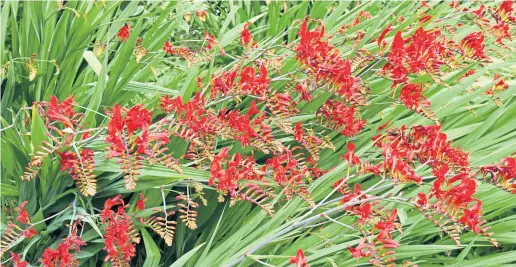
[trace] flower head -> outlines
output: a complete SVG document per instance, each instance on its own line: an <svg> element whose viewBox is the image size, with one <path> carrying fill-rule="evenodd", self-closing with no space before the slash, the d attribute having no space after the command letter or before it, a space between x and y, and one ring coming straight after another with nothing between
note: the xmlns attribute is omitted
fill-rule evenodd
<svg viewBox="0 0 516 267"><path fill-rule="evenodd" d="M145 198L145 197L141 192L139 195L139 200L137 202L135 210L137 211L140 210L144 210L145 208L145 201L149 200L147 199L149 198Z"/></svg>
<svg viewBox="0 0 516 267"><path fill-rule="evenodd" d="M473 32L466 36L460 43L463 54L468 57L478 59L486 59L487 57L484 50L485 46L484 41L484 36L482 32Z"/></svg>
<svg viewBox="0 0 516 267"><path fill-rule="evenodd" d="M308 267L307 260L304 254L303 250L299 249L295 257L290 257L290 259L289 263L294 264L296 264L296 267Z"/></svg>
<svg viewBox="0 0 516 267"><path fill-rule="evenodd" d="M21 260L20 257L20 255L12 252L10 252L12 260L12 264L13 263L15 264L12 266L19 267L27 267L28 265L28 264L25 260Z"/></svg>
<svg viewBox="0 0 516 267"><path fill-rule="evenodd" d="M15 208L15 211L18 212L17 221L18 221L24 224L30 223L30 221L28 213L25 209L26 204L28 204L28 201L23 201L20 205L20 206Z"/></svg>
<svg viewBox="0 0 516 267"><path fill-rule="evenodd" d="M173 54L174 52L174 48L172 44L167 40L164 44L163 49L164 52L165 50L165 53L169 54Z"/></svg>
<svg viewBox="0 0 516 267"><path fill-rule="evenodd" d="M131 26L129 24L125 24L127 25L122 26L119 31L117 35L117 37L119 37L122 42L126 41L129 38L130 34Z"/></svg>
<svg viewBox="0 0 516 267"><path fill-rule="evenodd" d="M74 124L73 119L75 112L72 106L74 102L73 101L73 95L72 95L59 104L56 96L51 96L50 101L48 108L47 114L49 121L58 121L62 123L66 127L73 128Z"/></svg>
<svg viewBox="0 0 516 267"><path fill-rule="evenodd" d="M251 33L248 28L249 28L250 23L249 22L245 24L243 29L241 33L241 37L240 39L243 46L255 46L255 41L254 43L253 37Z"/></svg>

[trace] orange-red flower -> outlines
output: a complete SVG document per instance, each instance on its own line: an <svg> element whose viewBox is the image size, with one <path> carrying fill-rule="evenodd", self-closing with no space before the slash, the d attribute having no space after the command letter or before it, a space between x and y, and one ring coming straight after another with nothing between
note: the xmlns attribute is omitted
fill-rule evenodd
<svg viewBox="0 0 516 267"><path fill-rule="evenodd" d="M118 36L122 42L126 41L129 38L130 34L131 26L129 24L125 24L127 25L122 26L117 34L117 38Z"/></svg>
<svg viewBox="0 0 516 267"><path fill-rule="evenodd" d="M404 103L408 108L415 110L422 102L426 100L426 99L422 93L423 87L422 89L422 84L417 84L407 83L401 90L400 97L400 101Z"/></svg>
<svg viewBox="0 0 516 267"><path fill-rule="evenodd" d="M54 249L48 248L43 252L42 257L39 261L40 261L43 267L56 267L61 266L66 267L77 266L78 262L75 255L70 251L80 252L80 247L86 245L79 236L73 234L68 237Z"/></svg>
<svg viewBox="0 0 516 267"><path fill-rule="evenodd" d="M349 142L347 145L347 153L343 156L347 161L349 165L359 165L361 162L359 157L354 154L355 149L355 145L353 142Z"/></svg>
<svg viewBox="0 0 516 267"><path fill-rule="evenodd" d="M463 54L468 57L478 59L486 59L487 57L484 50L485 46L484 41L484 36L482 32L472 32L463 39L460 43Z"/></svg>
<svg viewBox="0 0 516 267"><path fill-rule="evenodd" d="M111 261L113 265L120 266L127 266L130 261L135 255L136 248L131 235L133 224L132 219L126 214L124 201L122 200L120 194L115 197L107 200L100 215L101 221L106 224L104 239L104 249L107 254L105 261ZM116 207L116 212L111 209Z"/></svg>
<svg viewBox="0 0 516 267"><path fill-rule="evenodd" d="M303 136L305 132L304 131L302 127L301 122L297 122L294 131L294 140L299 141L297 142L302 142L303 140Z"/></svg>
<svg viewBox="0 0 516 267"><path fill-rule="evenodd" d="M207 10L198 10L197 9L196 14L200 21L206 21L207 16L208 14Z"/></svg>
<svg viewBox="0 0 516 267"><path fill-rule="evenodd" d="M145 208L145 201L149 200L147 199L149 198L145 198L145 197L141 192L139 195L139 198L136 205L135 209L136 211L140 210L144 210Z"/></svg>
<svg viewBox="0 0 516 267"><path fill-rule="evenodd" d="M317 116L321 116L327 120L341 129L341 133L346 136L353 136L360 132L367 121L357 118L355 106L348 107L344 102L333 100L327 100L321 108L317 112Z"/></svg>
<svg viewBox="0 0 516 267"><path fill-rule="evenodd" d="M169 54L173 54L174 52L174 48L172 44L167 40L164 44L163 49L165 52L165 53Z"/></svg>
<svg viewBox="0 0 516 267"><path fill-rule="evenodd" d="M353 258L357 258L357 259L365 257L367 257L372 254L371 249L363 250L369 247L367 243L364 242L367 240L363 239L362 239L359 244L355 247L349 247L348 250L351 254Z"/></svg>
<svg viewBox="0 0 516 267"><path fill-rule="evenodd" d="M253 39L253 37L251 33L248 28L251 23L249 22L245 24L241 33L241 38L240 38L242 45L247 47L248 46L250 45L251 47L256 45Z"/></svg>
<svg viewBox="0 0 516 267"><path fill-rule="evenodd" d="M59 104L56 96L51 96L47 112L47 116L50 121L58 121L62 123L66 127L73 128L74 124L73 119L75 112L72 106L74 102L73 101L73 95L72 95Z"/></svg>
<svg viewBox="0 0 516 267"><path fill-rule="evenodd" d="M304 254L303 250L299 249L295 257L290 257L290 259L289 263L294 264L296 264L296 267L309 267L308 263L307 265L307 260Z"/></svg>
<svg viewBox="0 0 516 267"><path fill-rule="evenodd" d="M28 201L23 201L20 205L20 206L15 208L15 211L18 212L17 221L18 221L24 224L30 223L30 219L28 213L25 209L25 207L28 203Z"/></svg>
<svg viewBox="0 0 516 267"><path fill-rule="evenodd" d="M28 228L23 231L23 235L28 239L32 238L33 236L37 236L38 234L36 230L32 228Z"/></svg>
<svg viewBox="0 0 516 267"><path fill-rule="evenodd" d="M20 258L20 255L12 252L10 252L12 263L14 263L14 265L12 266L19 267L27 267L28 265L28 264L24 259L23 262Z"/></svg>

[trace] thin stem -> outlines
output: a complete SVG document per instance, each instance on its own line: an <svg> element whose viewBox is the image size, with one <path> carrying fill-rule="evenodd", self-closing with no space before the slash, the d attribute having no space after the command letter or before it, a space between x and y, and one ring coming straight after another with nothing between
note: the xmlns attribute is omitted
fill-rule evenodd
<svg viewBox="0 0 516 267"><path fill-rule="evenodd" d="M76 208L77 195L75 195L75 198L72 204L73 209L72 218L71 216L70 222L69 235L71 235L71 232L73 227L72 225L75 219L76 213L77 206Z"/></svg>
<svg viewBox="0 0 516 267"><path fill-rule="evenodd" d="M36 222L31 224L31 226L37 225L44 222L56 217L62 214L67 211L70 207L69 205L68 207L61 211L40 221Z"/></svg>
<svg viewBox="0 0 516 267"><path fill-rule="evenodd" d="M256 258L251 255L250 255L247 257L253 260L258 263L262 264L264 266L273 267L277 267L274 265L272 265L262 261Z"/></svg>
<svg viewBox="0 0 516 267"><path fill-rule="evenodd" d="M166 206L166 201L164 192L163 187L160 187L162 198L163 204L163 208L165 221L167 221L168 213L167 215Z"/></svg>

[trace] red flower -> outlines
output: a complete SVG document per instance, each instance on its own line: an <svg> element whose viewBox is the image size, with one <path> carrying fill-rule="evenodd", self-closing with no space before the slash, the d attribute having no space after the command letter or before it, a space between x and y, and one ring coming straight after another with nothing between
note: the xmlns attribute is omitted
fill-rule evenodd
<svg viewBox="0 0 516 267"><path fill-rule="evenodd" d="M256 102L257 101L253 100L250 105L249 109L247 113L247 115L252 116L257 114L261 111L257 108L256 103Z"/></svg>
<svg viewBox="0 0 516 267"><path fill-rule="evenodd" d="M366 121L355 117L356 115L355 106L347 107L343 102L339 102L334 100L327 100L322 107L318 110L317 115L323 117L331 124L336 125L337 128L339 128L341 133L346 136L353 136L362 130L363 126L365 125Z"/></svg>
<svg viewBox="0 0 516 267"><path fill-rule="evenodd" d="M404 86L401 90L400 97L400 101L404 103L408 108L415 110L422 102L426 100L426 98L421 94L423 89L422 84L417 85L409 83Z"/></svg>
<svg viewBox="0 0 516 267"><path fill-rule="evenodd" d="M27 228L27 229L23 231L23 235L28 239L33 238L31 237L36 236L38 235L37 231L32 228Z"/></svg>
<svg viewBox="0 0 516 267"><path fill-rule="evenodd" d="M214 35L209 34L209 33L207 30L205 33L204 39L207 43L207 46L206 46L208 50L212 49L215 46L217 46L219 49L222 55L225 55L225 51L224 50L219 44L217 40L216 40Z"/></svg>
<svg viewBox="0 0 516 267"><path fill-rule="evenodd" d="M50 121L60 121L66 127L74 128L74 123L72 119L74 117L75 113L72 106L74 102L73 101L73 96L71 96L66 99L61 103L58 103L58 100L56 96L51 96L50 101L48 108L47 115Z"/></svg>
<svg viewBox="0 0 516 267"><path fill-rule="evenodd" d="M346 192L344 187L345 183L342 187L337 190L344 195L341 200L339 204L344 204L349 202L352 200L356 200L363 199L367 197L365 193L364 195L361 190L360 184L355 184L355 185L352 192ZM333 188L336 188L341 182L342 184L342 179L333 184ZM346 209L351 209L351 207L347 207Z"/></svg>
<svg viewBox="0 0 516 267"><path fill-rule="evenodd" d="M441 162L437 162L439 163L434 163L432 166L432 172L436 178L441 179L445 179L446 174L448 173L449 167L447 163Z"/></svg>
<svg viewBox="0 0 516 267"><path fill-rule="evenodd" d="M145 208L145 201L149 200L147 199L149 198L145 198L143 194L141 192L139 195L139 200L137 202L135 209L136 211L140 210L144 210Z"/></svg>
<svg viewBox="0 0 516 267"><path fill-rule="evenodd" d="M436 73L445 62L443 61L449 56L451 56L443 42L439 40L443 38L441 35L439 30L432 30L426 31L420 27L410 39L411 43L406 49L406 62L408 65L410 72L415 73L423 71L434 73Z"/></svg>
<svg viewBox="0 0 516 267"><path fill-rule="evenodd" d="M216 77L214 77L213 76L211 93L210 94L211 98L215 98L219 92L223 94L223 95L227 95L233 88L238 72L237 68L233 70L227 71L226 71Z"/></svg>
<svg viewBox="0 0 516 267"><path fill-rule="evenodd" d="M484 5L481 5L478 10L472 11L472 13L476 16L474 17L481 18L483 17L483 14L485 7Z"/></svg>
<svg viewBox="0 0 516 267"><path fill-rule="evenodd" d="M302 82L296 86L295 90L301 94L301 100L304 100L309 102L311 101L311 97L309 91L307 89L306 83Z"/></svg>
<svg viewBox="0 0 516 267"><path fill-rule="evenodd" d="M208 183L210 186L214 185L215 179L220 179L221 175L222 167L222 161L226 159L229 153L229 149L226 147L222 149L221 149L217 155L216 155L211 163L210 168L210 172L211 174Z"/></svg>
<svg viewBox="0 0 516 267"><path fill-rule="evenodd" d="M110 260L113 266L128 266L128 264L135 255L135 245L131 234L134 230L134 226L131 218L124 211L125 206L124 202L119 195L106 201L103 209L100 215L101 221L107 225L105 229L104 240L105 245L104 249L107 253L105 260L106 261ZM116 212L110 209L116 207Z"/></svg>
<svg viewBox="0 0 516 267"><path fill-rule="evenodd" d="M492 27L493 30L496 36L497 36L496 41L498 43L503 45L503 39L507 39L512 40L510 31L509 24L502 21L500 21L500 22Z"/></svg>
<svg viewBox="0 0 516 267"><path fill-rule="evenodd" d="M29 264L25 261L22 261L19 254L16 254L12 252L10 252L12 262L13 262L15 267L27 267L28 265Z"/></svg>
<svg viewBox="0 0 516 267"><path fill-rule="evenodd" d="M359 224L364 225L369 218L370 220L370 216L372 211L372 207L370 203L366 203L357 207L354 211L356 215L360 216L360 219L356 222Z"/></svg>
<svg viewBox="0 0 516 267"><path fill-rule="evenodd" d="M307 260L304 254L303 250L299 249L295 257L290 257L290 259L289 263L294 264L296 264L296 267L309 267L308 263L307 265Z"/></svg>
<svg viewBox="0 0 516 267"><path fill-rule="evenodd" d="M301 143L303 140L303 136L305 132L304 131L300 122L297 122L294 131L294 140L295 140Z"/></svg>
<svg viewBox="0 0 516 267"><path fill-rule="evenodd" d="M426 206L428 203L427 196L423 193L418 193L416 203L419 206Z"/></svg>
<svg viewBox="0 0 516 267"><path fill-rule="evenodd" d="M250 45L251 47L255 46L255 44L253 40L253 37L251 33L248 28L251 23L249 22L245 24L243 29L241 33L241 39L240 39L243 46L247 46L246 47Z"/></svg>
<svg viewBox="0 0 516 267"><path fill-rule="evenodd" d="M387 58L388 62L382 69L382 71L388 73L390 78L393 82L392 88L398 84L406 81L407 79L408 71L404 65L404 60L406 56L404 46L404 41L400 31L398 31L394 38L392 47L390 52Z"/></svg>
<svg viewBox="0 0 516 267"><path fill-rule="evenodd" d="M148 125L142 125L142 130L140 134L135 140L134 144L138 146L137 151L137 153L142 154L150 154L149 150L150 144L150 139L149 134Z"/></svg>
<svg viewBox="0 0 516 267"><path fill-rule="evenodd" d="M240 74L240 79L239 83L241 92L244 92L259 96L264 96L267 92L267 88L270 82L270 78L268 76L268 72L267 68L262 64L259 68L259 73L257 73L253 67L244 67Z"/></svg>
<svg viewBox="0 0 516 267"><path fill-rule="evenodd" d="M29 201L23 201L20 205L20 206L15 208L14 210L17 212L18 212L17 221L18 221L24 224L30 223L30 219L28 213L25 209L25 207L28 202Z"/></svg>
<svg viewBox="0 0 516 267"><path fill-rule="evenodd" d="M130 35L130 31L131 29L130 25L126 24L120 29L117 35L121 40L123 42L128 39Z"/></svg>
<svg viewBox="0 0 516 267"><path fill-rule="evenodd" d="M383 232L389 233L395 229L395 222L397 218L397 209L393 209L390 214L385 217L385 220L381 221L380 221L375 225L374 229L379 230Z"/></svg>
<svg viewBox="0 0 516 267"><path fill-rule="evenodd" d="M482 166L479 171L485 176L490 175L490 179L492 183L499 185L516 194L516 159L511 157L506 158L501 160L498 164Z"/></svg>
<svg viewBox="0 0 516 267"><path fill-rule="evenodd" d="M356 98L360 93L357 85L359 80L351 76L351 65L349 61L341 59L341 55L338 49L336 49L325 40L323 42L324 32L324 26L322 25L312 31L308 31L308 20L305 19L302 24L298 33L300 37L300 42L296 50L298 61L305 65L310 73L315 77L316 81L325 81L337 87L337 93L344 96L348 99Z"/></svg>
<svg viewBox="0 0 516 267"><path fill-rule="evenodd" d="M380 49L381 51L386 45L386 43L384 41L385 36L392 30L392 23L390 23L382 32L379 37L377 42Z"/></svg>
<svg viewBox="0 0 516 267"><path fill-rule="evenodd" d="M173 54L174 52L174 48L172 44L167 40L164 45L163 48L164 52L168 54Z"/></svg>
<svg viewBox="0 0 516 267"><path fill-rule="evenodd" d="M202 79L199 77L197 77L197 83L196 84L197 88L201 88L202 86Z"/></svg>
<svg viewBox="0 0 516 267"><path fill-rule="evenodd" d="M167 95L160 97L160 107L163 111L168 112L173 112L171 111L178 109L179 111L183 105L182 101L180 97L177 97L172 99Z"/></svg>
<svg viewBox="0 0 516 267"><path fill-rule="evenodd" d="M73 234L68 237L54 249L48 248L44 251L42 255L42 259L39 259L43 267L68 267L77 266L78 262L74 254L69 251L72 250L76 252L80 252L80 246L86 245L86 243L82 241L82 239L76 235Z"/></svg>
<svg viewBox="0 0 516 267"><path fill-rule="evenodd" d="M496 9L495 17L497 21L500 20L506 22L510 22L508 21L515 22L516 20L516 16L515 18L512 14L513 10L513 5L514 1L512 0L504 0L497 10Z"/></svg>
<svg viewBox="0 0 516 267"><path fill-rule="evenodd" d="M130 137L134 131L138 129L143 130L144 126L148 126L151 122L151 118L152 114L140 104L135 106L128 110L128 111L124 120L124 122L127 127L127 130Z"/></svg>
<svg viewBox="0 0 516 267"><path fill-rule="evenodd" d="M355 149L355 145L353 142L349 142L347 145L347 154L344 155L345 159L347 160L349 165L359 165L361 162L359 158L359 157L354 154Z"/></svg>
<svg viewBox="0 0 516 267"><path fill-rule="evenodd" d="M381 231L376 237L379 243L383 244L382 248L386 249L391 248L395 248L399 247L400 244L396 241L392 240L391 237L390 233L389 233L385 231Z"/></svg>
<svg viewBox="0 0 516 267"><path fill-rule="evenodd" d="M485 59L488 57L487 56L484 51L485 46L484 41L484 36L482 32L473 32L465 37L460 43L463 54L468 57L478 59Z"/></svg>
<svg viewBox="0 0 516 267"><path fill-rule="evenodd" d="M113 107L110 121L108 124L108 128L107 133L106 142L110 144L110 148L111 152L110 156L115 156L125 149L123 138L122 140L123 134L124 122L122 118L121 112L121 108L119 104L115 104Z"/></svg>
<svg viewBox="0 0 516 267"><path fill-rule="evenodd" d="M464 224L468 226L471 230L472 231L476 233L480 233L481 231L480 226L483 222L482 223L481 218L482 202L478 199L477 202L472 208L464 210L464 214L461 217L459 221Z"/></svg>
<svg viewBox="0 0 516 267"><path fill-rule="evenodd" d="M68 152L58 152L58 154L60 158L60 162L61 166L60 170L63 172L73 167L77 162L77 157L75 153L70 151L66 151Z"/></svg>
<svg viewBox="0 0 516 267"><path fill-rule="evenodd" d="M364 249L369 247L369 246L366 242L365 244L366 239L362 239L357 247L353 248L354 247L349 247L348 250L351 253L352 257L359 259L360 258L367 257L372 254L372 252L369 248L365 253L364 250Z"/></svg>
<svg viewBox="0 0 516 267"><path fill-rule="evenodd" d="M401 31L398 31L395 36L393 42L391 50L387 58L390 63L397 66L402 64L403 60L405 56L404 42Z"/></svg>

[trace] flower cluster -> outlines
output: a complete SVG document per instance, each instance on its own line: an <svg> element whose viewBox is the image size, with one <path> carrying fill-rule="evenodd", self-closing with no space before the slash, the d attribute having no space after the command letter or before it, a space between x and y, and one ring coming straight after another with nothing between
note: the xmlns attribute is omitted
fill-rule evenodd
<svg viewBox="0 0 516 267"><path fill-rule="evenodd" d="M101 221L106 224L104 237L105 243L104 250L108 253L104 261L110 261L113 266L129 266L129 263L135 255L135 243L139 243L139 239L135 231L133 221L125 211L126 206L120 195L119 195L111 199L106 200L104 207L100 214Z"/></svg>
<svg viewBox="0 0 516 267"><path fill-rule="evenodd" d="M213 186L217 180L217 190L225 195L229 193L232 198L236 197L236 192L238 188L238 181L246 179L244 180L258 181L262 180L263 176L259 169L255 166L255 162L252 156L248 157L242 156L241 154L237 153L228 161L229 153L228 148L224 148L215 156L210 166L210 178L207 185ZM225 161L226 168L222 168Z"/></svg>
<svg viewBox="0 0 516 267"><path fill-rule="evenodd" d="M211 98L215 98L219 94L225 96L230 94L235 96L238 95L252 95L262 97L264 97L267 92L267 88L270 82L270 78L268 76L268 71L265 65L259 65L257 73L254 66L248 66L244 67L239 71L238 67L232 70L223 72L219 75L213 77L211 92Z"/></svg>
<svg viewBox="0 0 516 267"><path fill-rule="evenodd" d="M96 176L94 172L95 168L94 154L93 150L87 149L82 149L79 154L71 151L62 152L58 152L60 159L61 168L59 169L63 172L68 172L76 182L79 189L82 194L86 196L91 196L95 195L96 191Z"/></svg>
<svg viewBox="0 0 516 267"><path fill-rule="evenodd" d="M485 179L487 175L490 182L494 184L503 189L516 194L516 159L512 157L508 157L501 160L498 164L488 165L480 167L479 172L481 172Z"/></svg>
<svg viewBox="0 0 516 267"><path fill-rule="evenodd" d="M484 34L481 32L474 32L469 34L460 42L460 43L463 55L470 58L481 59L487 59L487 55L485 53Z"/></svg>
<svg viewBox="0 0 516 267"><path fill-rule="evenodd" d="M242 45L248 47L246 46L255 47L256 45L256 44L253 39L253 37L250 31L249 30L249 25L252 23L246 23L241 33L241 41Z"/></svg>
<svg viewBox="0 0 516 267"><path fill-rule="evenodd" d="M423 87L422 89L422 84L417 85L415 84L407 83L401 90L400 97L400 101L404 103L408 108L412 109L416 109L420 106L422 102L427 101L424 95L422 95Z"/></svg>
<svg viewBox="0 0 516 267"><path fill-rule="evenodd" d="M130 35L131 27L129 24L124 24L126 25L122 26L117 34L117 38L118 36L122 42L124 42L128 39Z"/></svg>
<svg viewBox="0 0 516 267"><path fill-rule="evenodd" d="M349 60L343 60L339 51L329 44L328 40L323 40L324 36L324 26L322 25L311 31L308 28L308 20L304 19L298 33L300 37L299 44L296 49L296 59L307 67L310 74L317 82L322 81L334 86L337 93L349 100L357 98L357 95L361 95L358 79L351 75L351 65Z"/></svg>
<svg viewBox="0 0 516 267"><path fill-rule="evenodd" d="M51 96L50 101L48 104L48 109L45 117L49 122L56 121L60 122L66 127L74 128L74 126L78 122L75 120L76 116L81 114L76 114L73 108L74 101L73 100L73 96L69 97L59 104L56 96Z"/></svg>
<svg viewBox="0 0 516 267"><path fill-rule="evenodd" d="M399 247L399 243L392 239L392 232L401 230L401 225L395 221L397 221L397 208L389 212L379 207L374 207L378 204L374 202L372 204L368 202L355 207L350 211L360 218L355 222L362 228L368 228L368 230L364 232L368 235L373 236L376 242L371 242L367 236L363 238L357 246L348 248L349 251L354 258L369 258L369 263L375 266L392 266L392 264L395 260L393 249Z"/></svg>
<svg viewBox="0 0 516 267"><path fill-rule="evenodd" d="M459 148L453 147L451 142L447 140L446 134L442 133L439 126L414 126L408 132L405 128L390 130L386 135L373 138L376 144L384 149L385 164L384 171L391 170L391 177L396 181L401 177L418 183L422 180L408 164L414 162L430 166L436 179L429 195L420 193L416 202L417 207L430 219L436 216L446 215L458 218L458 226L486 236L493 244L497 244L495 240L489 237L488 228L481 228L484 221L480 220L482 202L473 196L477 189L477 183L472 175L467 153ZM433 220L440 228L447 229L447 221ZM458 235L454 232L447 232L455 241L459 243ZM398 162L403 162L400 169L397 165L389 164L389 159ZM430 199L436 199L432 203Z"/></svg>
<svg viewBox="0 0 516 267"><path fill-rule="evenodd" d="M55 249L48 248L43 252L42 257L39 261L40 261L43 267L56 267L60 266L67 267L77 266L79 264L73 252L80 252L80 247L87 245L80 237L75 234L70 234L72 235L67 236L63 242L58 245Z"/></svg>
<svg viewBox="0 0 516 267"><path fill-rule="evenodd" d="M357 113L355 106L348 106L343 102L332 100L327 100L322 107L318 110L317 115L321 117L330 127L330 128L335 129L341 133L346 136L353 136L360 132L363 128L366 122L365 120L358 118Z"/></svg>

